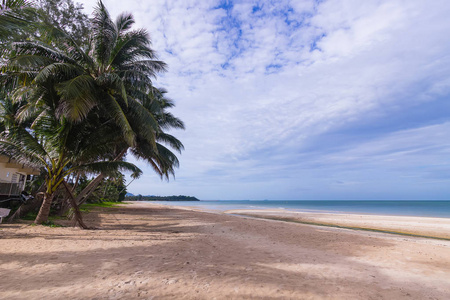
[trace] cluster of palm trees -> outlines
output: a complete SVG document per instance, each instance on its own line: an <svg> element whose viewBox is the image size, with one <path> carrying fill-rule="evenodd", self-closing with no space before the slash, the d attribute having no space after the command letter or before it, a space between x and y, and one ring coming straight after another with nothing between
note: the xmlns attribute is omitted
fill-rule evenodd
<svg viewBox="0 0 450 300"><path fill-rule="evenodd" d="M156 58L155 52L151 49L149 37L144 29L133 30L134 18L129 14L120 14L114 22L103 4L99 1L91 19L89 38L81 45L66 32L57 26L39 23L30 30L35 33L26 40L1 43L1 84L3 88L0 101L0 151L31 167L43 169L45 173L45 187L43 191L43 201L35 222L39 224L47 221L54 196L58 189L66 189L72 206L76 209L105 176L112 176L122 170L131 171L134 177L140 176L142 170L123 159L128 152L148 162L160 176L170 178L179 162L173 150L180 152L184 147L178 139L167 133L167 129L184 128L183 122L167 111L175 104L166 97L166 90L155 88L152 82L158 72L166 71L166 64ZM4 0L0 12L0 34L3 42L13 31L31 25L22 18L31 6L24 0ZM89 185L77 195L72 194L66 178L75 174L90 174L96 176Z"/></svg>

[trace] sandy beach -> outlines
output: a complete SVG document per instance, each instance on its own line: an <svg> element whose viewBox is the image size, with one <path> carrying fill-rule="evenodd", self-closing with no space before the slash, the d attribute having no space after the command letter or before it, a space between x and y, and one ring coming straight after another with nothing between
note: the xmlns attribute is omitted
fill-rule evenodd
<svg viewBox="0 0 450 300"><path fill-rule="evenodd" d="M433 237L439 239L450 240L450 218L417 217L411 216L389 216L354 214L341 214L308 212L299 212L277 209L258 210L230 210L225 212L229 214L235 214L277 220L282 220L307 224L337 227L341 227L351 229L358 229L393 233L423 237Z"/></svg>
<svg viewBox="0 0 450 300"><path fill-rule="evenodd" d="M25 224L0 224L0 252L1 266L0 299L395 299L450 299L450 241L304 224L189 210L144 203L133 203L110 208L98 208L84 215L87 225L97 229L85 230L69 227L52 228ZM306 215L288 217L317 222L343 222L350 226L371 226L382 223L386 230L407 230L411 233L446 237L450 221L446 219L420 218L414 219L373 216L364 217L336 215ZM241 213L278 216L275 212L246 212Z"/></svg>

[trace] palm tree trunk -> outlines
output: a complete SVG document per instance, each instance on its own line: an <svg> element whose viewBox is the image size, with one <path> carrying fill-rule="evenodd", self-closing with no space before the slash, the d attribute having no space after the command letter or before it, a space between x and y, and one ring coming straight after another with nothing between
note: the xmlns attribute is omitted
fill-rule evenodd
<svg viewBox="0 0 450 300"><path fill-rule="evenodd" d="M101 182L105 176L102 172L87 185L74 200L76 205L79 206L85 202L91 194ZM68 211L69 207L70 206L65 206L64 210L60 213L63 215ZM68 216L69 219L73 219L74 215L70 213ZM70 204L70 199L65 200Z"/></svg>
<svg viewBox="0 0 450 300"><path fill-rule="evenodd" d="M100 173L97 177L90 182L86 188L84 188L76 198L75 201L77 205L80 205L84 203L88 197L95 189L101 182L105 176L105 174L104 173Z"/></svg>
<svg viewBox="0 0 450 300"><path fill-rule="evenodd" d="M69 197L66 198L68 199L64 199L63 203L59 212L59 215L62 216L66 215L69 210L70 207L72 206ZM79 173L77 173L74 184L73 185L71 189L71 190L72 196L77 186L78 185L81 174Z"/></svg>
<svg viewBox="0 0 450 300"><path fill-rule="evenodd" d="M88 228L85 224L82 219L82 216L78 206L75 201L75 199L70 188L65 180L64 179L63 184L66 190L69 195L69 201L74 210L74 214L75 220L74 227L77 222L81 228L86 229Z"/></svg>
<svg viewBox="0 0 450 300"><path fill-rule="evenodd" d="M74 200L75 205L78 207L86 201L90 195L96 188L101 182L105 176L103 173L101 173L86 186ZM69 213L67 217L70 219L72 219L77 216L73 213ZM69 202L70 204L70 200L69 198Z"/></svg>
<svg viewBox="0 0 450 300"><path fill-rule="evenodd" d="M54 198L54 193L48 194L47 191L44 195L44 197L43 202L41 206L38 214L34 222L36 224L42 224L42 223L47 221L48 219L53 198Z"/></svg>
<svg viewBox="0 0 450 300"><path fill-rule="evenodd" d="M79 173L77 173L75 182L72 188L72 193L76 191L75 190L78 185L81 174Z"/></svg>
<svg viewBox="0 0 450 300"><path fill-rule="evenodd" d="M107 180L106 183L105 190L104 188L103 198L105 198L106 194L107 191L110 183L111 182Z"/></svg>
<svg viewBox="0 0 450 300"><path fill-rule="evenodd" d="M90 182L87 187L82 190L75 200L77 205L80 205L84 203L88 197L95 189L101 182L105 177L107 175L103 173L100 173L97 177ZM127 151L129 149L124 149L119 153L113 161L117 161L123 157Z"/></svg>

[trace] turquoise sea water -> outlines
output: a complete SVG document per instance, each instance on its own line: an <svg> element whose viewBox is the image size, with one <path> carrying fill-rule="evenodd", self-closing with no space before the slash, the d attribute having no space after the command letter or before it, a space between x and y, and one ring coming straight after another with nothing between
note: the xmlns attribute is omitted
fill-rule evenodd
<svg viewBox="0 0 450 300"><path fill-rule="evenodd" d="M170 205L185 206L224 211L234 209L262 209L275 208L298 211L307 211L337 213L371 214L382 215L414 216L431 217L450 218L450 201L435 201L431 200L425 201L361 201L347 200L343 201L339 200L332 200L296 201L298 200L284 201L265 200L263 201L241 200L222 200L220 201L182 201L178 202L168 201L159 201L155 203Z"/></svg>

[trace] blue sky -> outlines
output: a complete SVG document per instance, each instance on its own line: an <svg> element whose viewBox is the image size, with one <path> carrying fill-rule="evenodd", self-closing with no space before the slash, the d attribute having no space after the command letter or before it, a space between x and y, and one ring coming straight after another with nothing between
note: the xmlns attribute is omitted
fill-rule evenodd
<svg viewBox="0 0 450 300"><path fill-rule="evenodd" d="M168 89L169 95L177 103L173 113L186 122L186 130L173 132L185 145L186 149L180 157L181 166L177 171L175 180L162 181L143 162L136 162L144 171L144 176L130 184L128 190L133 193L164 195L192 195L204 200L239 199L450 199L450 38L450 1L409 0L241 1L166 0L132 1L103 0L113 17L125 10L134 14L138 26L148 30L160 58L169 64L169 72L160 75L155 84ZM95 1L80 1L90 14Z"/></svg>

